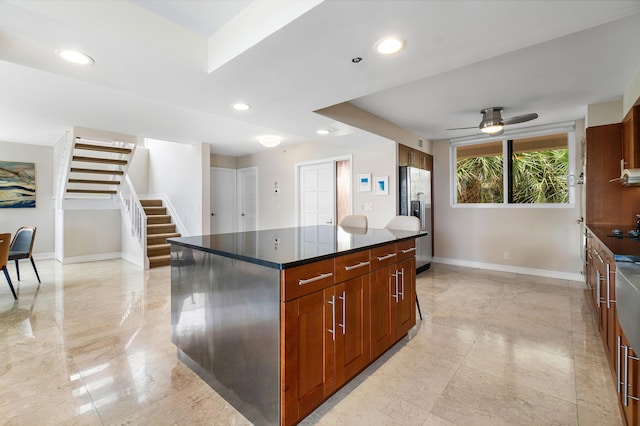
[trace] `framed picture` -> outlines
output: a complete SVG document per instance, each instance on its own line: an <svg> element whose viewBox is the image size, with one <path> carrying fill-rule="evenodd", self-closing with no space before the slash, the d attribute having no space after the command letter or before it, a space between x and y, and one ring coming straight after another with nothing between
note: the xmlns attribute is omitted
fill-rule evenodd
<svg viewBox="0 0 640 426"><path fill-rule="evenodd" d="M371 191L371 174L359 174L358 177L358 191L361 192Z"/></svg>
<svg viewBox="0 0 640 426"><path fill-rule="evenodd" d="M35 163L4 161L0 161L0 208L36 208L35 168Z"/></svg>
<svg viewBox="0 0 640 426"><path fill-rule="evenodd" d="M383 176L381 177L375 177L374 180L374 194L377 195L388 195L388 176Z"/></svg>

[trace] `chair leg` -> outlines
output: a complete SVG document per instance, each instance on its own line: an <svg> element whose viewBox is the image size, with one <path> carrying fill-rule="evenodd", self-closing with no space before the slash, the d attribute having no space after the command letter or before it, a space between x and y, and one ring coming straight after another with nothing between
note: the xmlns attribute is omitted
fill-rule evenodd
<svg viewBox="0 0 640 426"><path fill-rule="evenodd" d="M422 320L422 316L420 307L419 300L416 294L416 304L418 309L419 315L420 320Z"/></svg>
<svg viewBox="0 0 640 426"><path fill-rule="evenodd" d="M15 264L17 276L17 280L20 281L20 277L19 264L18 259L15 259Z"/></svg>
<svg viewBox="0 0 640 426"><path fill-rule="evenodd" d="M33 257L30 257L30 260L32 265L37 278L39 283L41 283L41 282Z"/></svg>
<svg viewBox="0 0 640 426"><path fill-rule="evenodd" d="M15 291L13 286L7 269L5 265L3 268L2 268L6 278L9 286L13 295L16 300L18 299Z"/></svg>

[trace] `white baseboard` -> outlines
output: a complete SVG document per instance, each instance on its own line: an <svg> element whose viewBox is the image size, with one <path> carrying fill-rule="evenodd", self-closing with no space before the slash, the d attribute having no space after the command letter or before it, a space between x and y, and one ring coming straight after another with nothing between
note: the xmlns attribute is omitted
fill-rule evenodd
<svg viewBox="0 0 640 426"><path fill-rule="evenodd" d="M125 253L121 253L121 258L143 269L145 268L145 264L141 263L139 258L135 256Z"/></svg>
<svg viewBox="0 0 640 426"><path fill-rule="evenodd" d="M33 254L33 258L36 260L40 260L53 259L55 258L55 254L54 252L51 252L47 253L41 253Z"/></svg>
<svg viewBox="0 0 640 426"><path fill-rule="evenodd" d="M121 252L115 252L113 253L102 253L90 255L69 257L64 257L61 263L64 264L69 264L89 262L106 260L117 259L123 258Z"/></svg>
<svg viewBox="0 0 640 426"><path fill-rule="evenodd" d="M521 274L568 280L577 281L584 281L584 276L578 273L571 273L520 267L505 265L471 261L437 257L433 257L432 262L460 266L491 270Z"/></svg>

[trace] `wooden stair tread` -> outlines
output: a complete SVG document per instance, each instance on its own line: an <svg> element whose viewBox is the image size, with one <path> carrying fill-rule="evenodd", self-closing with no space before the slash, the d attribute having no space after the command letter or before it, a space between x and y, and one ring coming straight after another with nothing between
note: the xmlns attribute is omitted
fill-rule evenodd
<svg viewBox="0 0 640 426"><path fill-rule="evenodd" d="M141 199L140 202L143 207L163 207L163 205L162 200L158 199Z"/></svg>
<svg viewBox="0 0 640 426"><path fill-rule="evenodd" d="M117 191L113 190L101 190L81 189L67 189L67 193L75 193L96 194L117 194Z"/></svg>
<svg viewBox="0 0 640 426"><path fill-rule="evenodd" d="M121 183L120 181L106 180L79 179L71 178L67 181L70 183L94 184L115 185L120 185Z"/></svg>
<svg viewBox="0 0 640 426"><path fill-rule="evenodd" d="M161 249L170 248L172 244L168 243L161 243L163 244L159 244L147 245L147 249Z"/></svg>
<svg viewBox="0 0 640 426"><path fill-rule="evenodd" d="M147 224L171 224L171 216L169 215L147 215Z"/></svg>
<svg viewBox="0 0 640 426"><path fill-rule="evenodd" d="M133 151L129 148L125 148L109 146L95 145L83 143L76 143L74 147L81 150L88 150L104 152L109 152L121 154L129 154Z"/></svg>
<svg viewBox="0 0 640 426"><path fill-rule="evenodd" d="M179 237L180 235L180 233L174 232L175 233L171 233L153 234L149 234L147 235L147 239L152 238L170 238Z"/></svg>
<svg viewBox="0 0 640 426"><path fill-rule="evenodd" d="M125 173L124 172L119 170L106 170L96 169L80 168L76 168L72 167L71 169L70 167L70 172L79 173L98 174L113 175L117 175L121 176Z"/></svg>
<svg viewBox="0 0 640 426"><path fill-rule="evenodd" d="M84 162L99 163L103 164L126 165L128 161L124 160L120 160L104 158L91 157L79 156L74 155L72 158L73 161Z"/></svg>

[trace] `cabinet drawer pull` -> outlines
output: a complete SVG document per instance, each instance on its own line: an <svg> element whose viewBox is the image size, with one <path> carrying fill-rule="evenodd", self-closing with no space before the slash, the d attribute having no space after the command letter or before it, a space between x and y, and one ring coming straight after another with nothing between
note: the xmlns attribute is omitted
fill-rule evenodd
<svg viewBox="0 0 640 426"><path fill-rule="evenodd" d="M335 342L336 337L336 333L335 332L336 328L335 315L335 295L332 295L331 301L327 301L332 307L332 327L331 329L327 329L328 332L332 334L332 337Z"/></svg>
<svg viewBox="0 0 640 426"><path fill-rule="evenodd" d="M416 250L416 249L417 248L413 247L412 248L404 250L402 250L400 251L404 254L412 252Z"/></svg>
<svg viewBox="0 0 640 426"><path fill-rule="evenodd" d="M371 263L368 261L364 262L361 262L355 265L347 266L344 267L345 270L348 271L359 268L365 266L369 265Z"/></svg>
<svg viewBox="0 0 640 426"><path fill-rule="evenodd" d="M341 296L339 296L339 298L342 302L342 323L337 325L341 326L342 331L342 334L345 335L346 333L346 291L343 291Z"/></svg>
<svg viewBox="0 0 640 426"><path fill-rule="evenodd" d="M377 257L378 262L379 261L382 261L396 256L398 254L394 253L392 253L384 256L381 256Z"/></svg>
<svg viewBox="0 0 640 426"><path fill-rule="evenodd" d="M307 279L300 279L298 283L298 285L304 285L310 283L327 278L333 276L333 273L326 273L315 277Z"/></svg>

